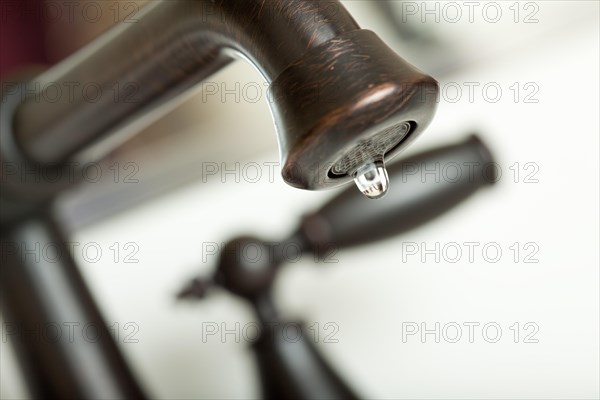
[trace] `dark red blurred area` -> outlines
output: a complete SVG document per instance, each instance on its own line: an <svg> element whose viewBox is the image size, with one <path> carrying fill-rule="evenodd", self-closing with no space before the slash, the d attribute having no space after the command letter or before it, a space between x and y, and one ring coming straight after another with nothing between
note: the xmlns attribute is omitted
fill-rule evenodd
<svg viewBox="0 0 600 400"><path fill-rule="evenodd" d="M1 79L25 66L33 64L47 64L48 60L45 47L45 29L42 16L43 0L0 0L0 79Z"/></svg>

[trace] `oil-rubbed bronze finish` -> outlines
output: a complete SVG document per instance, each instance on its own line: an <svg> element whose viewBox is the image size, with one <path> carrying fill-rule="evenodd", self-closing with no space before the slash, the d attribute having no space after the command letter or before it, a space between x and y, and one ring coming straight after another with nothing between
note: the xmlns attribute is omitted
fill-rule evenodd
<svg viewBox="0 0 600 400"><path fill-rule="evenodd" d="M368 142L380 131L408 121L414 129L387 156L395 155L428 124L434 112L437 95L437 82L407 64L370 31L362 30L338 1L292 0L281 1L237 0L207 1L191 0L152 1L135 23L125 23L109 32L88 48L38 77L31 84L40 91L39 96L28 96L17 110L14 125L20 148L33 162L54 163L63 161L187 90L229 63L235 51L254 64L272 86L273 96L271 104L278 130L285 180L293 186L309 189L319 189L338 185L351 179L347 174L330 174L331 167L349 151ZM55 92L58 86L64 90L57 102Z"/></svg>

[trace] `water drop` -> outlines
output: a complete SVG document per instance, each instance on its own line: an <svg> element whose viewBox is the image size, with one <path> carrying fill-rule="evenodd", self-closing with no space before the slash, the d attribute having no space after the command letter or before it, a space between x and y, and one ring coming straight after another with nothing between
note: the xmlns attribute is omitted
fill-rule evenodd
<svg viewBox="0 0 600 400"><path fill-rule="evenodd" d="M358 188L367 198L376 199L383 197L387 193L389 182L388 174L382 162L373 162L364 165L356 171L354 180Z"/></svg>

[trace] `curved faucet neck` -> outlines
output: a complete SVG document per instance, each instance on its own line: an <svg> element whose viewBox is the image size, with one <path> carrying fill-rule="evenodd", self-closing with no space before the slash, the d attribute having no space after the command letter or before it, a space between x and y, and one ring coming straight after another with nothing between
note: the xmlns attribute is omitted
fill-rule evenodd
<svg viewBox="0 0 600 400"><path fill-rule="evenodd" d="M28 158L39 163L53 163L65 161L80 151L128 125L168 101L177 97L229 63L232 58L224 49L235 49L256 66L270 83L286 68L309 50L346 32L360 28L339 1L276 0L226 0L214 1L192 0L167 0L153 2L145 7L135 22L124 22L86 48L61 63L31 82L34 95L28 95L17 109L14 126L18 144ZM57 100L52 91L59 87L66 93Z"/></svg>

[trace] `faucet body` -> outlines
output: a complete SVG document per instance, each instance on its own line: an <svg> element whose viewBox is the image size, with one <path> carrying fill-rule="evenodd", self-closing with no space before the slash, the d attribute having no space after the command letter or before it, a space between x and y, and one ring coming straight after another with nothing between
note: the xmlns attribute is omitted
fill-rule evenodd
<svg viewBox="0 0 600 400"><path fill-rule="evenodd" d="M4 83L0 127L2 180L0 198L0 233L2 241L2 303L5 321L17 326L78 321L95 324L103 338L96 343L80 342L74 345L63 338L57 344L46 341L17 343L19 357L35 396L55 398L137 398L143 396L119 352L72 259L49 208L54 198L73 184L72 162L95 161L126 139L131 133L160 116L200 82L239 56L251 62L271 85L270 104L277 129L284 180L295 187L313 190L332 187L350 181L356 168L377 158L388 159L398 153L430 123L437 102L438 84L400 58L371 32L362 30L338 1L278 0L167 0L150 2L133 23L123 22L74 55L27 82ZM22 248L33 243L57 245L63 257L49 266L36 264ZM38 179L23 179L22 171L33 171Z"/></svg>
<svg viewBox="0 0 600 400"><path fill-rule="evenodd" d="M29 82L27 90L14 90L24 94L11 120L15 132L4 140L16 142L13 147L23 160L45 165L61 163L78 157L85 161L93 161L113 148L139 128L140 121L147 123L164 111L186 92L239 56L251 62L271 85L270 105L277 129L282 163L282 173L286 182L296 187L312 190L338 186L351 180L353 171L369 160L362 157L392 158L427 126L433 115L437 101L438 86L434 79L420 72L403 60L370 31L362 30L338 1L276 0L224 0L218 1L172 0L153 2L146 6L135 23L122 23L83 50ZM352 162L345 168L331 168L352 151ZM61 90L63 95L56 97L56 90ZM409 130L401 131L408 124Z"/></svg>

